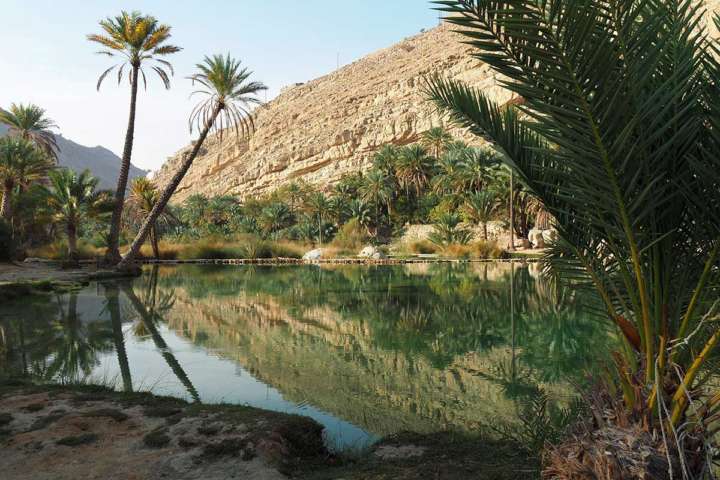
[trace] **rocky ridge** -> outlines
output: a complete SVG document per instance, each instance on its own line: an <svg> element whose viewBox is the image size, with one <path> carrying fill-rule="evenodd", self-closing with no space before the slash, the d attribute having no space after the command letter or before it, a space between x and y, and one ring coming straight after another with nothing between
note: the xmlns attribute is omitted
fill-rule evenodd
<svg viewBox="0 0 720 480"><path fill-rule="evenodd" d="M288 87L275 99L259 109L256 120L256 130L250 141L241 141L226 136L222 142L216 137L209 140L177 191L173 200L180 201L195 193L210 195L233 194L243 197L268 193L292 179L301 179L323 186L330 185L346 173L367 168L374 153L385 144L405 145L417 141L421 133L442 123L431 104L424 99L420 84L425 75L440 72L449 77L459 79L479 88L500 101L510 100L510 94L498 86L495 75L490 69L469 56L469 49L449 26L444 25L404 40L396 45L371 54L330 74L307 83ZM168 160L155 175L156 182L162 186L170 180L182 157L191 147L186 147Z"/></svg>

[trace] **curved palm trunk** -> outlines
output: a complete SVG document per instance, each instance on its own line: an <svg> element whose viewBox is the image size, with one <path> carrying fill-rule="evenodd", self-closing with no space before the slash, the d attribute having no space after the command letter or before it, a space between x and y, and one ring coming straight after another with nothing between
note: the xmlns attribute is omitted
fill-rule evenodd
<svg viewBox="0 0 720 480"><path fill-rule="evenodd" d="M151 229L169 202L170 199L186 174L200 150L205 140L223 107L221 105L217 105L195 144L193 149L184 159L182 164L173 177L171 181L165 188L162 194L143 224L132 243L129 250L118 264L118 268L127 268L135 259L142 245L149 234Z"/></svg>
<svg viewBox="0 0 720 480"><path fill-rule="evenodd" d="M112 215L108 240L108 248L106 252L105 258L108 263L112 265L116 264L122 259L119 250L119 237L120 233L122 216L131 160L132 151L134 136L138 82L139 66L134 66L132 75L130 109L121 166L115 193L115 203Z"/></svg>
<svg viewBox="0 0 720 480"><path fill-rule="evenodd" d="M0 216L4 219L9 221L11 217L11 200L12 184L5 183L3 190L2 203L0 209Z"/></svg>

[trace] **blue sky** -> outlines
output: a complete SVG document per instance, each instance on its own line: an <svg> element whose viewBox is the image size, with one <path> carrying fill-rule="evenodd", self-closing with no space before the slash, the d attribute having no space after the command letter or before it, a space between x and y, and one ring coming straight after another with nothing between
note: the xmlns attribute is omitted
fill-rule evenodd
<svg viewBox="0 0 720 480"><path fill-rule="evenodd" d="M12 102L33 102L44 107L66 137L89 146L102 145L120 154L127 120L128 86L106 81L100 93L95 90L97 77L113 60L93 53L98 49L84 39L87 33L99 33L98 20L124 10L139 10L173 26L173 43L185 49L171 58L176 72L171 91L165 91L158 79L149 77L148 88L139 98L137 128L133 163L145 169L157 169L168 156L190 141L186 118L192 106L188 96L192 89L187 77L205 54L229 52L239 58L255 72L255 78L269 85L268 99L273 98L283 86L312 79L335 70L339 52L341 65L349 63L373 51L390 45L425 28L436 26L439 18L427 0L358 0L345 2L334 0L204 0L152 0L148 1L80 0L2 0L3 28L0 33L0 106L7 106Z"/></svg>

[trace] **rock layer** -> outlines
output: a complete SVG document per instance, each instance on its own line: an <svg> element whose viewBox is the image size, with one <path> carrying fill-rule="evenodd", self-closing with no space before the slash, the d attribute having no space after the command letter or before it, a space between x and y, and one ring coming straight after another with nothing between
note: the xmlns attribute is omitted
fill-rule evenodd
<svg viewBox="0 0 720 480"><path fill-rule="evenodd" d="M464 81L483 90L492 97L502 101L509 99L511 94L497 86L495 74L468 54L469 49L449 26L443 25L367 56L330 74L307 83L286 88L277 98L260 108L257 114L255 133L248 142L225 136L223 143L216 137L208 140L202 155L198 157L174 197L174 201L180 201L197 192L209 195L234 194L243 197L268 193L292 179L301 179L323 186L330 185L346 173L367 168L374 153L385 144L405 145L417 141L421 133L440 124L440 119L422 93L421 83L424 76L436 72ZM163 185L169 181L187 147L168 160L155 177L158 184Z"/></svg>

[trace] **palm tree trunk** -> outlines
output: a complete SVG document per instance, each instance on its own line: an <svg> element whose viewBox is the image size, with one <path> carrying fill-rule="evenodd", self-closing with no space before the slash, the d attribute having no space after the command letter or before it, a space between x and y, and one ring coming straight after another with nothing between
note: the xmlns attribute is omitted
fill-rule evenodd
<svg viewBox="0 0 720 480"><path fill-rule="evenodd" d="M483 230L484 240L487 241L488 239L488 229L487 222L483 222Z"/></svg>
<svg viewBox="0 0 720 480"><path fill-rule="evenodd" d="M3 192L2 203L0 207L0 217L10 222L11 214L11 199L12 185L7 183L4 186Z"/></svg>
<svg viewBox="0 0 720 480"><path fill-rule="evenodd" d="M158 260L160 259L159 245L158 238L157 230L157 226L158 225L154 224L151 229L150 238L154 257Z"/></svg>
<svg viewBox="0 0 720 480"><path fill-rule="evenodd" d="M114 266L121 260L119 249L119 237L120 233L122 216L131 160L134 136L138 82L139 66L133 66L131 88L130 111L123 152L121 167L117 183L115 194L115 203L112 215L108 240L108 247L106 252L105 261Z"/></svg>
<svg viewBox="0 0 720 480"><path fill-rule="evenodd" d="M122 329L122 319L120 313L119 290L117 283L110 283L105 286L105 293L108 310L110 314L116 353L117 355L123 383L123 388L125 392L133 392L132 378L125 343L124 335Z"/></svg>
<svg viewBox="0 0 720 480"><path fill-rule="evenodd" d="M68 262L73 265L75 265L79 263L78 253L77 248L77 229L75 225L71 222L67 224L68 247Z"/></svg>
<svg viewBox="0 0 720 480"><path fill-rule="evenodd" d="M129 250L118 264L118 268L127 268L135 259L142 245L146 239L151 229L169 202L170 199L188 171L199 152L210 130L214 124L223 107L218 104L215 108L212 115L209 119L190 153L186 155L181 166L175 174L170 182L165 188L162 194L143 224L132 243Z"/></svg>

